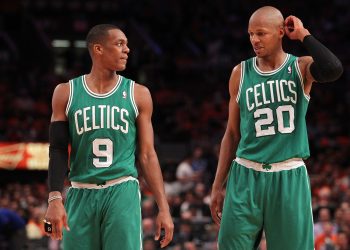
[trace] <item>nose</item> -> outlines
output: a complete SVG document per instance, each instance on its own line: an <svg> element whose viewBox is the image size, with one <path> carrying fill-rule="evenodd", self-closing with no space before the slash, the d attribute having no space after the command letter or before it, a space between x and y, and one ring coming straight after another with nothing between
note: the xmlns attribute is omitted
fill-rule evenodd
<svg viewBox="0 0 350 250"><path fill-rule="evenodd" d="M125 53L129 53L130 51L130 49L126 44L123 49L124 54Z"/></svg>

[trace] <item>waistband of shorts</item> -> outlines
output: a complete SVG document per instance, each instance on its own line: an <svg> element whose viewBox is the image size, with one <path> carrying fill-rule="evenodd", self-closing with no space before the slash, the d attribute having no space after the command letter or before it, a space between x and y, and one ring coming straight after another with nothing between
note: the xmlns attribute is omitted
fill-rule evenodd
<svg viewBox="0 0 350 250"><path fill-rule="evenodd" d="M235 160L237 163L247 168L248 168L252 169L256 171L267 172L277 172L281 171L294 169L305 165L304 161L300 158L292 158L285 161L274 163L266 164L268 163L260 163L237 157Z"/></svg>
<svg viewBox="0 0 350 250"><path fill-rule="evenodd" d="M131 176L125 176L115 179L109 180L101 184L97 184L85 183L76 182L72 181L71 184L72 188L87 189L102 189L116 185L132 180L133 181L138 181L137 179Z"/></svg>

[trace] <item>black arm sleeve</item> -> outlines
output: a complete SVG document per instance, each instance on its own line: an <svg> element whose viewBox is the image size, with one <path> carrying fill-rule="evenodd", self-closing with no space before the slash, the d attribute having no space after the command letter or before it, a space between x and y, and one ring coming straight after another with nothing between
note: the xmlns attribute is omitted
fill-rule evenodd
<svg viewBox="0 0 350 250"><path fill-rule="evenodd" d="M55 121L50 124L49 137L49 141L50 145L49 150L49 159L48 178L48 182L49 192L56 191L62 191L64 183L64 181L68 171L68 150L69 136L68 121Z"/></svg>
<svg viewBox="0 0 350 250"><path fill-rule="evenodd" d="M343 73L343 69L342 65L340 61L332 52L316 39L311 35L309 35L304 38L303 43L304 46L312 57L314 61L310 67L310 72L314 79L318 82L329 82L337 80L341 75Z"/></svg>

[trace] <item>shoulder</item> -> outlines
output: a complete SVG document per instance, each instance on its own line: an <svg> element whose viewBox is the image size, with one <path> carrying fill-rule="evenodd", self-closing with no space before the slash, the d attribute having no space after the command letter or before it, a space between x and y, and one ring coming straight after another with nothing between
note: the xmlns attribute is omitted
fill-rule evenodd
<svg viewBox="0 0 350 250"><path fill-rule="evenodd" d="M242 72L242 64L244 62L237 64L232 70L229 82L229 86L230 94L234 96L237 95L241 79L242 75L241 70Z"/></svg>
<svg viewBox="0 0 350 250"><path fill-rule="evenodd" d="M52 98L52 114L51 121L55 121L66 120L66 116L65 112L68 102L70 91L69 83L61 83L56 86Z"/></svg>
<svg viewBox="0 0 350 250"><path fill-rule="evenodd" d="M298 64L301 71L301 73L305 73L305 71L313 61L312 57L310 56L301 56L303 57L298 57Z"/></svg>
<svg viewBox="0 0 350 250"><path fill-rule="evenodd" d="M135 82L135 94L140 94L140 95L144 94L146 95L150 95L150 93L149 89L145 86L141 84Z"/></svg>
<svg viewBox="0 0 350 250"><path fill-rule="evenodd" d="M55 106L65 106L67 105L70 93L70 87L68 82L66 83L61 83L56 86L52 97L52 105Z"/></svg>
<svg viewBox="0 0 350 250"><path fill-rule="evenodd" d="M69 82L65 82L67 83L60 83L55 87L53 95L53 98L65 99L66 98L68 99L70 91L70 87Z"/></svg>
<svg viewBox="0 0 350 250"><path fill-rule="evenodd" d="M142 110L143 108L152 106L152 99L150 91L147 87L141 84L135 82L134 90L135 100L137 106L139 110Z"/></svg>
<svg viewBox="0 0 350 250"><path fill-rule="evenodd" d="M235 74L239 73L240 75L242 68L242 64L243 62L240 63L234 66L232 70L232 75L234 73Z"/></svg>

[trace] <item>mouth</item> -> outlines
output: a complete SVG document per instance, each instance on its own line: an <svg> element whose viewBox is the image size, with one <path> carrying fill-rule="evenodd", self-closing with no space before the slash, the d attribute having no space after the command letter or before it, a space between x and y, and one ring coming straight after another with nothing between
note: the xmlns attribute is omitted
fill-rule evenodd
<svg viewBox="0 0 350 250"><path fill-rule="evenodd" d="M258 52L264 48L262 47L255 47L253 48L255 52Z"/></svg>

